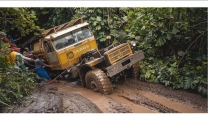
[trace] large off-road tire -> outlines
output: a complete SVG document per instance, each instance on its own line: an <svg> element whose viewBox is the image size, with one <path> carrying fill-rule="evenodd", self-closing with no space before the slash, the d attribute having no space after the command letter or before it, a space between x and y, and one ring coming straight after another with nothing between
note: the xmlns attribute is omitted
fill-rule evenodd
<svg viewBox="0 0 208 116"><path fill-rule="evenodd" d="M91 71L87 72L85 79L87 88L92 90L96 92L98 92L98 91L103 94L111 94L113 91L113 89L110 81L106 74L100 69L92 69L94 70L89 70Z"/></svg>
<svg viewBox="0 0 208 116"><path fill-rule="evenodd" d="M140 71L140 67L138 63L136 63L132 65L131 68L125 70L125 74L126 73L128 78L132 78L136 79L139 78Z"/></svg>

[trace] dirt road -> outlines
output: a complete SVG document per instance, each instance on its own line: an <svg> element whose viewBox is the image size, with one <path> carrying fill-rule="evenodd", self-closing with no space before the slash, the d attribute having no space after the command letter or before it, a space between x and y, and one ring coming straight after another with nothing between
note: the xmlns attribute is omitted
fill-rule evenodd
<svg viewBox="0 0 208 116"><path fill-rule="evenodd" d="M59 112L68 113L207 113L207 98L188 92L180 90L172 90L172 88L163 86L163 85L144 82L132 79L128 79L125 83L121 84L116 84L114 89L114 93L110 95L104 95L82 87L77 81L62 80L56 81L51 84L44 86L39 87L38 91L31 96L27 98L23 104L16 106L9 110L5 110L4 112L25 112L42 113L40 112L55 113Z"/></svg>
<svg viewBox="0 0 208 116"><path fill-rule="evenodd" d="M128 79L125 84L119 85L118 83L114 89L114 93L110 95L104 95L97 92L94 92L88 89L82 87L76 82L63 81L59 81L59 83L54 83L50 86L57 87L59 92L64 93L70 94L71 93L75 93L80 95L88 99L94 103L101 111L101 112L108 113L126 113L130 112L135 113L157 113L155 112L172 113L178 112L185 113L198 113L207 112L207 98L202 97L193 93L185 92L187 91L176 90L172 90L172 88L157 84L143 82L136 80L132 79Z"/></svg>

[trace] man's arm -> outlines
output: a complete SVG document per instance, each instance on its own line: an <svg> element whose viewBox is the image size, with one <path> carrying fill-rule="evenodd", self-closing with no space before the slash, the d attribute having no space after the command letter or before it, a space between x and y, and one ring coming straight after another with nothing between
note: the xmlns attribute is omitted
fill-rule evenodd
<svg viewBox="0 0 208 116"><path fill-rule="evenodd" d="M50 65L44 64L44 66L49 67L53 67Z"/></svg>
<svg viewBox="0 0 208 116"><path fill-rule="evenodd" d="M19 53L18 53L22 58L22 59L30 61L34 61L34 59L26 57L23 55Z"/></svg>

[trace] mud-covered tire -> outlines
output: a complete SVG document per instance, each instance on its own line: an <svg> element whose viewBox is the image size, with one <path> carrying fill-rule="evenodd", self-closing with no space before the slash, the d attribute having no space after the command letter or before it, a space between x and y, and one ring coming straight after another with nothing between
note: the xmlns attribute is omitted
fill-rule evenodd
<svg viewBox="0 0 208 116"><path fill-rule="evenodd" d="M100 69L92 69L94 70L89 70L91 71L87 72L85 79L87 88L97 92L99 91L100 93L108 95L109 94L113 93L113 89L110 81L106 74Z"/></svg>
<svg viewBox="0 0 208 116"><path fill-rule="evenodd" d="M128 78L132 78L136 79L139 78L140 72L140 67L138 63L136 63L132 65L131 68L130 68L126 70L125 71L126 74Z"/></svg>

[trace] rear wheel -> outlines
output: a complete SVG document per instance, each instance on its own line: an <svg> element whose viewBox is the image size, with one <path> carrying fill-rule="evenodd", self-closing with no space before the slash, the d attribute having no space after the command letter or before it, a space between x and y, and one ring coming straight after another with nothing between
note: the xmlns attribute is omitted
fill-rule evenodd
<svg viewBox="0 0 208 116"><path fill-rule="evenodd" d="M87 88L92 90L96 92L98 92L98 91L103 94L110 94L114 91L113 90L111 83L109 79L104 72L100 69L92 69L94 70L89 70L91 71L87 72L85 79Z"/></svg>
<svg viewBox="0 0 208 116"><path fill-rule="evenodd" d="M140 71L140 67L138 63L136 63L132 65L131 68L125 70L125 72L127 75L127 77L137 79L135 78L139 78Z"/></svg>

